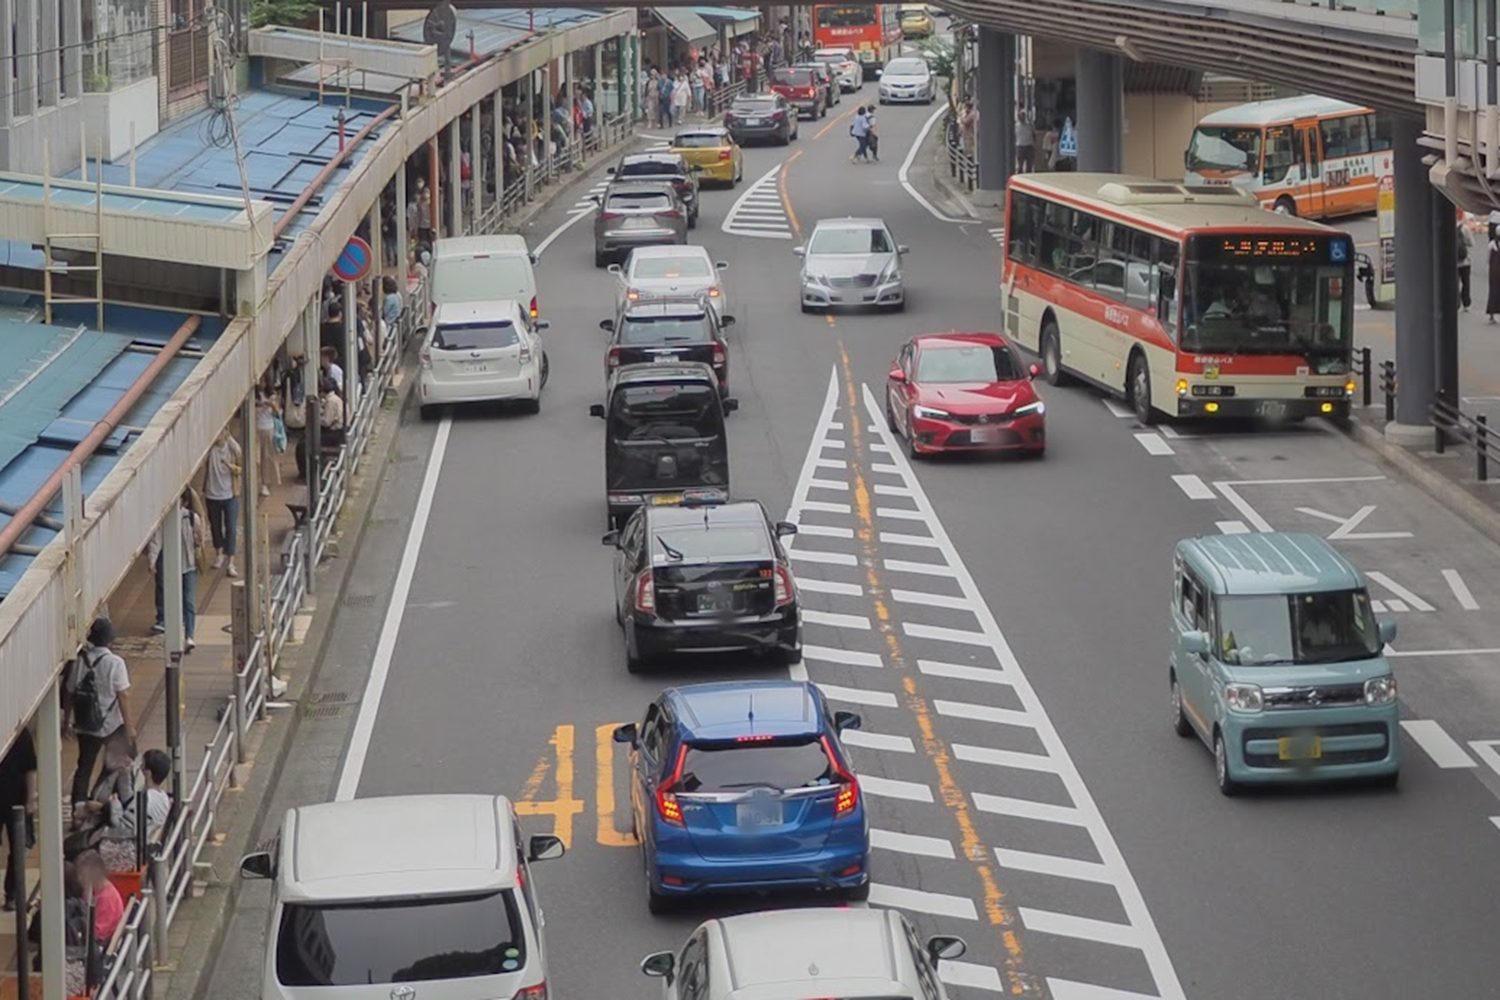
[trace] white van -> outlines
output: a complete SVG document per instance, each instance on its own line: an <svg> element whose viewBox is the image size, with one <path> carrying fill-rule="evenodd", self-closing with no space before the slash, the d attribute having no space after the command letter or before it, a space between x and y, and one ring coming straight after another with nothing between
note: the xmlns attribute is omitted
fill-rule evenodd
<svg viewBox="0 0 1500 1000"><path fill-rule="evenodd" d="M510 801L501 795L413 795L360 799L293 808L286 813L275 850L247 855L240 865L241 877L272 879L273 890L261 996L267 1000L379 1000L419 996L433 1000L544 1000L547 988L544 924L529 863L561 857L565 846L556 836L523 837Z"/></svg>
<svg viewBox="0 0 1500 1000"><path fill-rule="evenodd" d="M533 268L537 258L528 249L524 237L514 234L492 235L441 239L434 242L430 272L431 301L434 306L455 302L490 301L508 299L526 303L533 318L539 315L536 280Z"/></svg>

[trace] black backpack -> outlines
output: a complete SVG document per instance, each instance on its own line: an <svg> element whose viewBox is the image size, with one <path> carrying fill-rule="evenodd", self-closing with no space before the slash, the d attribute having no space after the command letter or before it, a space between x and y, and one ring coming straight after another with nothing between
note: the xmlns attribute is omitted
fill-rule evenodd
<svg viewBox="0 0 1500 1000"><path fill-rule="evenodd" d="M96 668L104 654L100 655L90 663L86 654L80 653L75 663L76 677L73 692L73 701L72 705L74 729L84 733L97 733L103 728L107 711L101 704Z"/></svg>

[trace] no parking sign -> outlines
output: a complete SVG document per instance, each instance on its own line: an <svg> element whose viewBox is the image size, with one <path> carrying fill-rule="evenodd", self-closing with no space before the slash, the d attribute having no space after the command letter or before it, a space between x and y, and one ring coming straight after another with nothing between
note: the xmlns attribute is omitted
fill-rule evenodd
<svg viewBox="0 0 1500 1000"><path fill-rule="evenodd" d="M351 237L333 266L334 274L340 279L347 282L357 282L368 276L372 268L373 254L369 244L359 237Z"/></svg>

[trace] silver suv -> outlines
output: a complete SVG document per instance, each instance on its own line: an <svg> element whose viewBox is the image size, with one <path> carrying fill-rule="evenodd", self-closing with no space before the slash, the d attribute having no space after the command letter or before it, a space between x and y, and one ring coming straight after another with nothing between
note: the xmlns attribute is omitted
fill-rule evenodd
<svg viewBox="0 0 1500 1000"><path fill-rule="evenodd" d="M725 1000L733 995L752 995L759 1000L799 1000L806 997L878 997L887 1000L947 1000L937 969L938 961L958 959L967 951L963 939L945 934L921 940L903 916L896 910L809 908L756 913L706 921L695 930L679 953L661 952L649 956L640 963L643 973L664 980L663 1000Z"/></svg>
<svg viewBox="0 0 1500 1000"><path fill-rule="evenodd" d="M643 246L687 243L687 209L669 181L617 181L611 183L603 194L594 198L598 206L594 221L595 265L599 267L624 260L632 249Z"/></svg>

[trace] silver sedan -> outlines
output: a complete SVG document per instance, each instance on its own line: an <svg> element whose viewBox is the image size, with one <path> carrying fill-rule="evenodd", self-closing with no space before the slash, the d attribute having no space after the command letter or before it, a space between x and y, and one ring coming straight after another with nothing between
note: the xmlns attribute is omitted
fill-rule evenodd
<svg viewBox="0 0 1500 1000"><path fill-rule="evenodd" d="M800 303L803 312L846 306L876 307L899 311L904 309L906 300L901 264L908 247L897 244L885 222L875 218L845 218L818 222L805 246L796 247L793 252L803 260L800 281Z"/></svg>

